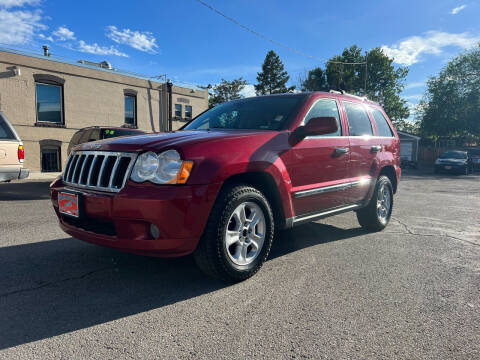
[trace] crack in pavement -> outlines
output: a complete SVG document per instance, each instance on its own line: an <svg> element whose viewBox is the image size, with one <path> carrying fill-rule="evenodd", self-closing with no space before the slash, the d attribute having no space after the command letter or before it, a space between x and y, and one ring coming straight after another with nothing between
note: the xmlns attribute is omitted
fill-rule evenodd
<svg viewBox="0 0 480 360"><path fill-rule="evenodd" d="M440 236L441 237L445 237L449 238L469 244L475 246L480 247L480 244L464 239L453 236L446 233L435 234L431 234L417 233L413 231L409 228L407 224L398 219L394 217L390 218L396 221L403 226L406 232L411 235L418 236L436 237ZM392 233L394 232L390 232L388 233Z"/></svg>
<svg viewBox="0 0 480 360"><path fill-rule="evenodd" d="M1 298L16 294L26 292L37 290L42 288L73 280L80 280L96 273L114 269L118 267L105 267L99 269L93 270L79 276L72 277L61 279L57 281L48 282L35 287L20 289L0 294L0 298Z"/></svg>

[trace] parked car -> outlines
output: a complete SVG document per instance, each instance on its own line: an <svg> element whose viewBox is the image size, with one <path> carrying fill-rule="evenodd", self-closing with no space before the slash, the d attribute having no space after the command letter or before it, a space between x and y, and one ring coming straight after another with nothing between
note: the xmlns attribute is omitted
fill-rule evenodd
<svg viewBox="0 0 480 360"><path fill-rule="evenodd" d="M388 225L400 176L399 138L388 117L379 105L359 97L341 94L317 92L306 94L283 94L237 100L219 105L198 116L177 132L112 139L82 145L75 148L69 158L63 175L51 184L52 202L63 230L72 236L88 242L139 254L159 256L180 256L193 253L197 264L208 274L229 281L240 281L256 273L268 257L275 233L280 230L347 211L355 211L360 225L371 231L380 231Z"/></svg>
<svg viewBox="0 0 480 360"><path fill-rule="evenodd" d="M467 151L453 150L444 152L435 162L434 169L435 173L445 172L452 173L463 174L467 175L473 171L473 165L471 157L469 157Z"/></svg>
<svg viewBox="0 0 480 360"><path fill-rule="evenodd" d="M17 133L4 114L0 110L0 182L8 182L12 180L28 178L29 170L24 168L23 167L25 152L23 144Z"/></svg>
<svg viewBox="0 0 480 360"><path fill-rule="evenodd" d="M473 171L478 170L480 170L480 148L469 148L465 151L467 151L468 155L472 160L472 169Z"/></svg>
<svg viewBox="0 0 480 360"><path fill-rule="evenodd" d="M145 134L145 132L141 130L128 128L116 127L105 127L95 126L93 127L89 127L78 130L73 136L69 143L67 152L70 154L72 148L77 145L84 143L116 137L132 135L136 135Z"/></svg>

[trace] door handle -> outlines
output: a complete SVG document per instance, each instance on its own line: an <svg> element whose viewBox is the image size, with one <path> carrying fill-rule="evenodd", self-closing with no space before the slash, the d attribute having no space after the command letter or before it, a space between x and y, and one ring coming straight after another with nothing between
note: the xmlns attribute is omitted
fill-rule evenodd
<svg viewBox="0 0 480 360"><path fill-rule="evenodd" d="M382 147L379 145L374 145L376 146L372 146L371 149L371 153L375 153L381 151Z"/></svg>
<svg viewBox="0 0 480 360"><path fill-rule="evenodd" d="M340 156L348 153L349 152L349 148L347 147L337 147L334 152L335 157L336 156Z"/></svg>

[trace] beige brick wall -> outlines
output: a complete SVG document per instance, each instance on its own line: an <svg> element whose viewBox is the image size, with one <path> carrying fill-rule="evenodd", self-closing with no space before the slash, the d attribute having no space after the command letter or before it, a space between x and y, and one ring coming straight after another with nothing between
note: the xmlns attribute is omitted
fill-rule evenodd
<svg viewBox="0 0 480 360"><path fill-rule="evenodd" d="M110 71L97 70L69 64L4 52L0 52L0 108L14 126L25 144L26 156L24 166L33 171L41 171L39 140L50 139L62 141L62 169L66 161L68 143L76 130L90 126L122 126L124 122L124 89L137 90L137 127L148 132L166 130L168 113L166 86L160 83L123 75ZM36 107L34 74L49 74L66 80L63 87L65 128L40 127L36 126ZM208 107L208 99L205 91L194 91L174 86L173 102L175 103L175 96L180 95L191 102L194 116ZM20 68L21 76L13 74L12 66Z"/></svg>

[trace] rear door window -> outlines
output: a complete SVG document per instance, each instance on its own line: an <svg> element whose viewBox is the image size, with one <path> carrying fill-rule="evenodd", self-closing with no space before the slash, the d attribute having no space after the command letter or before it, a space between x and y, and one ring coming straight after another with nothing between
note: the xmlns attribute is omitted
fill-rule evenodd
<svg viewBox="0 0 480 360"><path fill-rule="evenodd" d="M9 126L7 124L5 119L0 115L0 140L16 140L16 138L14 134L11 130Z"/></svg>
<svg viewBox="0 0 480 360"><path fill-rule="evenodd" d="M344 102L347 117L349 125L349 136L363 136L367 135L371 136L373 135L373 131L370 120L366 111L363 105L361 104L349 102Z"/></svg>
<svg viewBox="0 0 480 360"><path fill-rule="evenodd" d="M304 125L306 125L310 119L317 117L335 117L337 121L338 126L338 130L334 133L326 134L321 136L331 137L332 136L341 136L342 132L339 113L336 101L333 99L320 99L315 103L306 116L304 121Z"/></svg>
<svg viewBox="0 0 480 360"><path fill-rule="evenodd" d="M378 131L378 136L385 137L393 137L393 133L386 119L383 115L382 112L377 109L371 108L372 114L376 123Z"/></svg>

